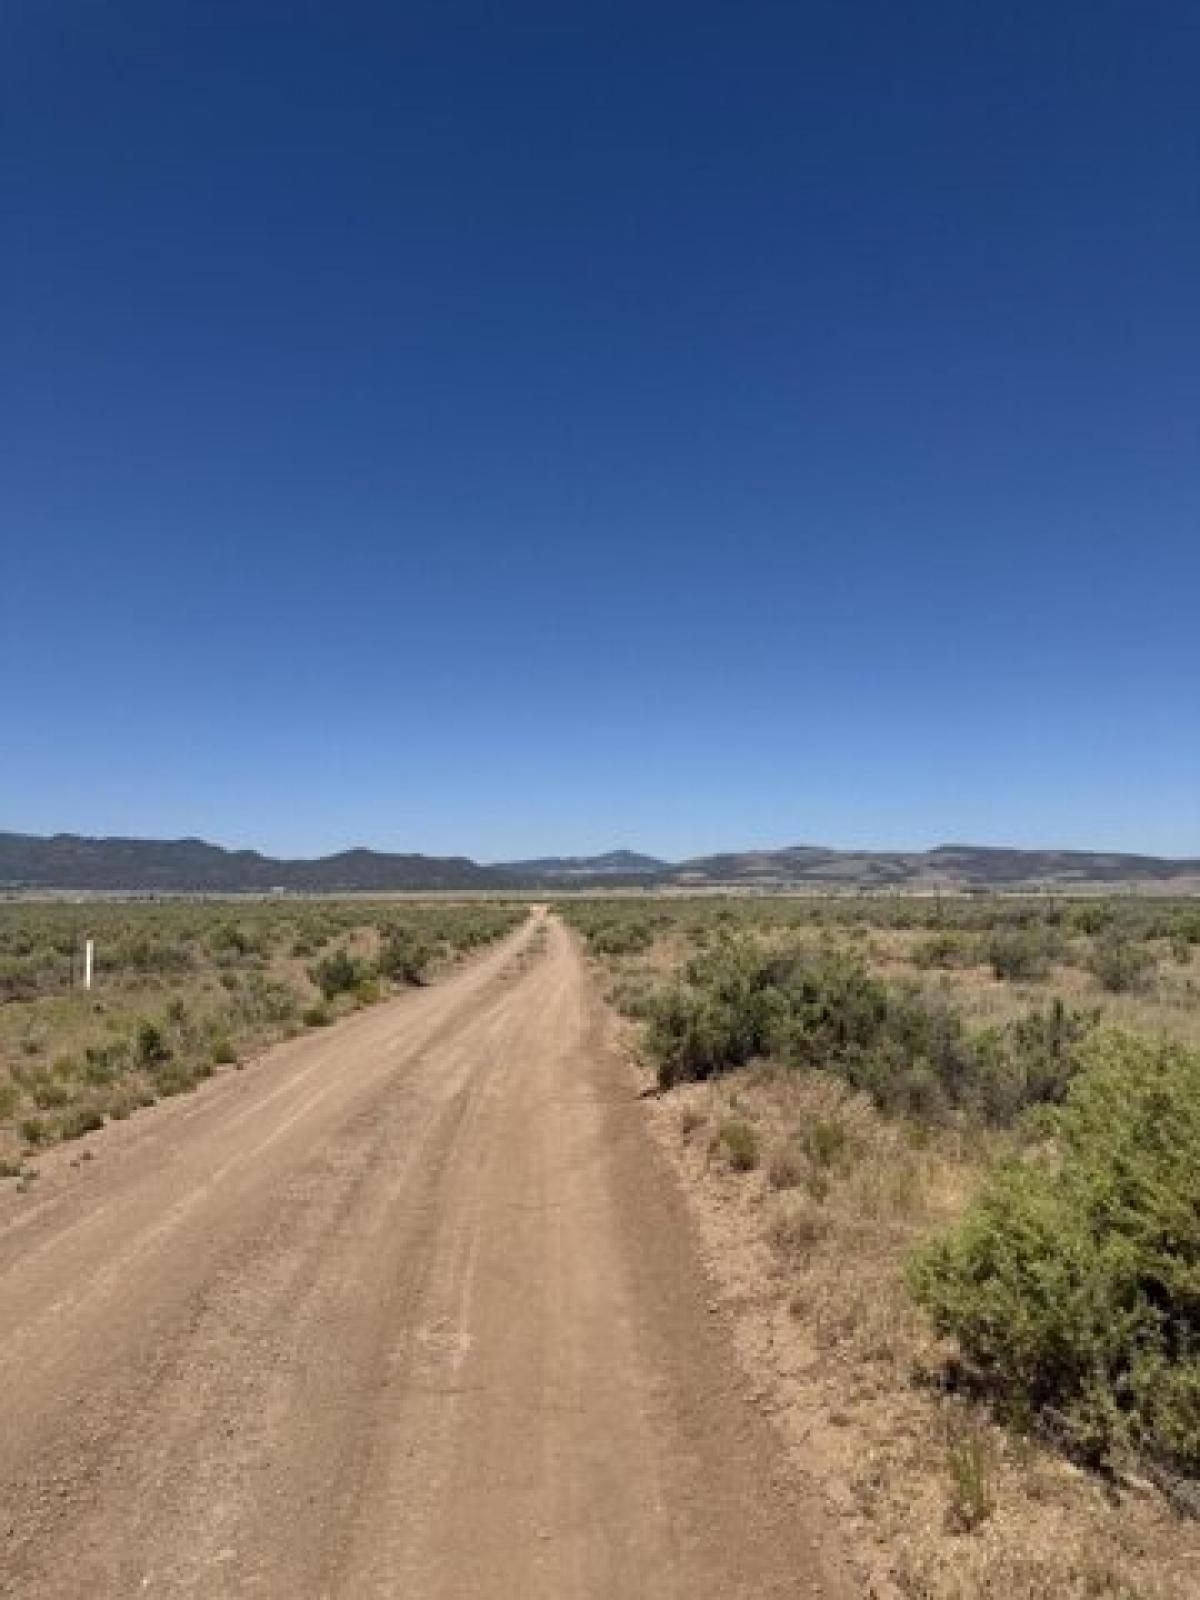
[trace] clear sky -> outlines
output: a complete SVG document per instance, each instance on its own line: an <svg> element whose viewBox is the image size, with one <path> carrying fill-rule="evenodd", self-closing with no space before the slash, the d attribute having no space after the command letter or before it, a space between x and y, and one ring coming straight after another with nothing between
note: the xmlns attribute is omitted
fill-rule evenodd
<svg viewBox="0 0 1200 1600"><path fill-rule="evenodd" d="M491 857L628 844L668 855L791 841L917 847L946 839L1200 852L1200 12L1196 1L732 0L364 4L349 0L15 0L0 11L0 682L0 828L205 836L295 854L360 844Z"/></svg>

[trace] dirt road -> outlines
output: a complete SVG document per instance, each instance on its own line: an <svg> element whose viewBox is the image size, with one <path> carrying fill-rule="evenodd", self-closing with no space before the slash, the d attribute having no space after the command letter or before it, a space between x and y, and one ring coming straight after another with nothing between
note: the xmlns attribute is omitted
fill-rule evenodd
<svg viewBox="0 0 1200 1600"><path fill-rule="evenodd" d="M542 919L457 976L279 1048L250 1068L107 1130L47 1160L34 1192L0 1199L0 1593L23 1598L168 1596L444 1600L702 1600L851 1593L818 1555L819 1523L785 1470L769 1428L745 1397L693 1252L684 1206L650 1143L629 1069L605 1050L597 1004L570 936L554 918Z"/></svg>

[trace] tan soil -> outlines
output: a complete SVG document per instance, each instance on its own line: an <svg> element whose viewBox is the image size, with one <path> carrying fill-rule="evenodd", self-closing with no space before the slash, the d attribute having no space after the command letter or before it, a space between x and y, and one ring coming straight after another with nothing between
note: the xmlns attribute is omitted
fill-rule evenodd
<svg viewBox="0 0 1200 1600"><path fill-rule="evenodd" d="M141 1596L531 1600L858 1596L866 1591L841 1565L823 1517L745 1389L673 1175L650 1137L634 1073L606 1044L602 1014L570 937L555 919L542 919L454 977L272 1051L253 1066L48 1156L32 1192L0 1195L0 1594L31 1600Z"/></svg>

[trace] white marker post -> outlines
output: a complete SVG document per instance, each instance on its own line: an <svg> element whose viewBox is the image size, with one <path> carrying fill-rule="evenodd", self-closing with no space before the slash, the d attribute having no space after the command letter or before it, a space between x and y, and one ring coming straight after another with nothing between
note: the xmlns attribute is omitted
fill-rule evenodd
<svg viewBox="0 0 1200 1600"><path fill-rule="evenodd" d="M91 937L85 940L84 961L84 984L85 990L91 991L93 980L94 958L94 941Z"/></svg>

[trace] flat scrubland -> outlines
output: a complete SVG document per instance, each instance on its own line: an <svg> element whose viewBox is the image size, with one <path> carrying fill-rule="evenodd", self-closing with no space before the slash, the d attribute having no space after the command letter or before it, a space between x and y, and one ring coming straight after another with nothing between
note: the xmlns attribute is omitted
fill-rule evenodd
<svg viewBox="0 0 1200 1600"><path fill-rule="evenodd" d="M321 1484L328 1458L311 1446L311 1373L325 1374L336 1460L365 1460L359 1424L383 1392L376 1358L411 1314L404 1348L421 1355L428 1331L461 1326L451 1365L479 1406L461 1413L462 1483L404 1523L415 1539L482 1484L497 1486L517 1440L545 1461L596 1462L595 1482L570 1481L582 1504L616 1481L591 1441L619 1438L629 1487L664 1591L676 1558L653 1513L659 1485L686 1476L700 1436L710 1440L686 1515L721 1529L700 1569L769 1555L780 1528L735 1550L730 1530L767 1482L765 1444L734 1460L745 1418L719 1387L722 1360L773 1418L869 1571L862 1592L937 1600L1182 1600L1200 1591L1200 903L1163 899L641 897L562 901L657 1095L615 1094L574 946L552 919L449 983L325 1033L327 1024L435 976L521 921L524 906L351 900L0 903L0 1151L14 1220L5 1325L15 1374L36 1348L44 1359L42 1411L59 1419L10 1434L11 1467L40 1497L20 1525L36 1593L82 1593L92 1579L66 1557L80 1512L44 1486L71 1470L81 1494L113 1499L111 1547L135 1552L145 1497L182 1494L197 1459L226 1464L228 1418L246 1416L246 1481L276 1461L283 1483ZM741 1362L716 1335L726 1320L682 1277L676 1318L655 1321L686 1246L652 1147L627 1132L648 1119L681 1177ZM177 1453L140 1481L90 1465L95 1422L129 1434L124 1475L163 1437ZM193 1502L167 1505L163 1546L204 1557L210 1509L203 1480ZM288 1566L309 1513L244 1539L282 1574L271 1593L309 1593ZM46 1150L252 1062L189 1106L82 1140L77 1161ZM147 1304L175 1331L158 1346L183 1389L168 1405L137 1359ZM546 1396L531 1351L576 1351L584 1327L590 1357L555 1380L571 1400L529 1423ZM371 1297L345 1297L338 1286L375 1272L380 1249L405 1291L376 1328ZM491 1495L491 1527L513 1562L512 1593L535 1592L504 1494ZM379 1561L419 1483L381 1494L369 1560ZM406 1416L381 1459L406 1472L415 1422ZM596 1572L613 1559L599 1529L637 1520L629 1499L597 1526ZM268 1359L284 1328L309 1355L291 1365ZM524 1381L518 1428L488 1417ZM81 941L96 938L96 987L80 987ZM273 1496L232 1498L229 1516L267 1515ZM684 1398L647 1423L666 1373ZM580 1519L572 1501L558 1523L566 1563ZM138 1283L88 1265L127 1253ZM257 1410L233 1399L248 1371L263 1390ZM465 1549L452 1515L436 1559ZM396 1388L397 1404L433 1392L425 1378ZM172 1207L183 1161L195 1205ZM258 1415L277 1418L279 1438L252 1437ZM604 1592L632 1593L639 1581L623 1570ZM264 1055L269 1043L307 1032L310 1041ZM146 1379L136 1404L110 1388ZM486 1246L463 1243L492 1218ZM86 1537L111 1520L100 1502ZM277 1269L278 1299L257 1294ZM321 1305L297 1307L295 1282ZM657 1325L653 1351L633 1334Z"/></svg>
<svg viewBox="0 0 1200 1600"><path fill-rule="evenodd" d="M810 1473L871 1554L875 1592L944 1600L1112 1596L1173 1600L1200 1594L1200 911L1196 900L959 898L576 900L561 907L601 970L634 1052L658 1084L657 1124L694 1203L713 1273L735 1313L741 1357Z"/></svg>
<svg viewBox="0 0 1200 1600"><path fill-rule="evenodd" d="M0 1175L27 1186L36 1180L38 1154L50 1145L88 1133L160 1099L185 1092L217 1071L235 1068L271 1043L331 1022L428 977L512 929L527 912L504 904L428 905L390 901L12 901L0 902ZM83 988L83 945L88 936L95 940L95 973L92 991Z"/></svg>

